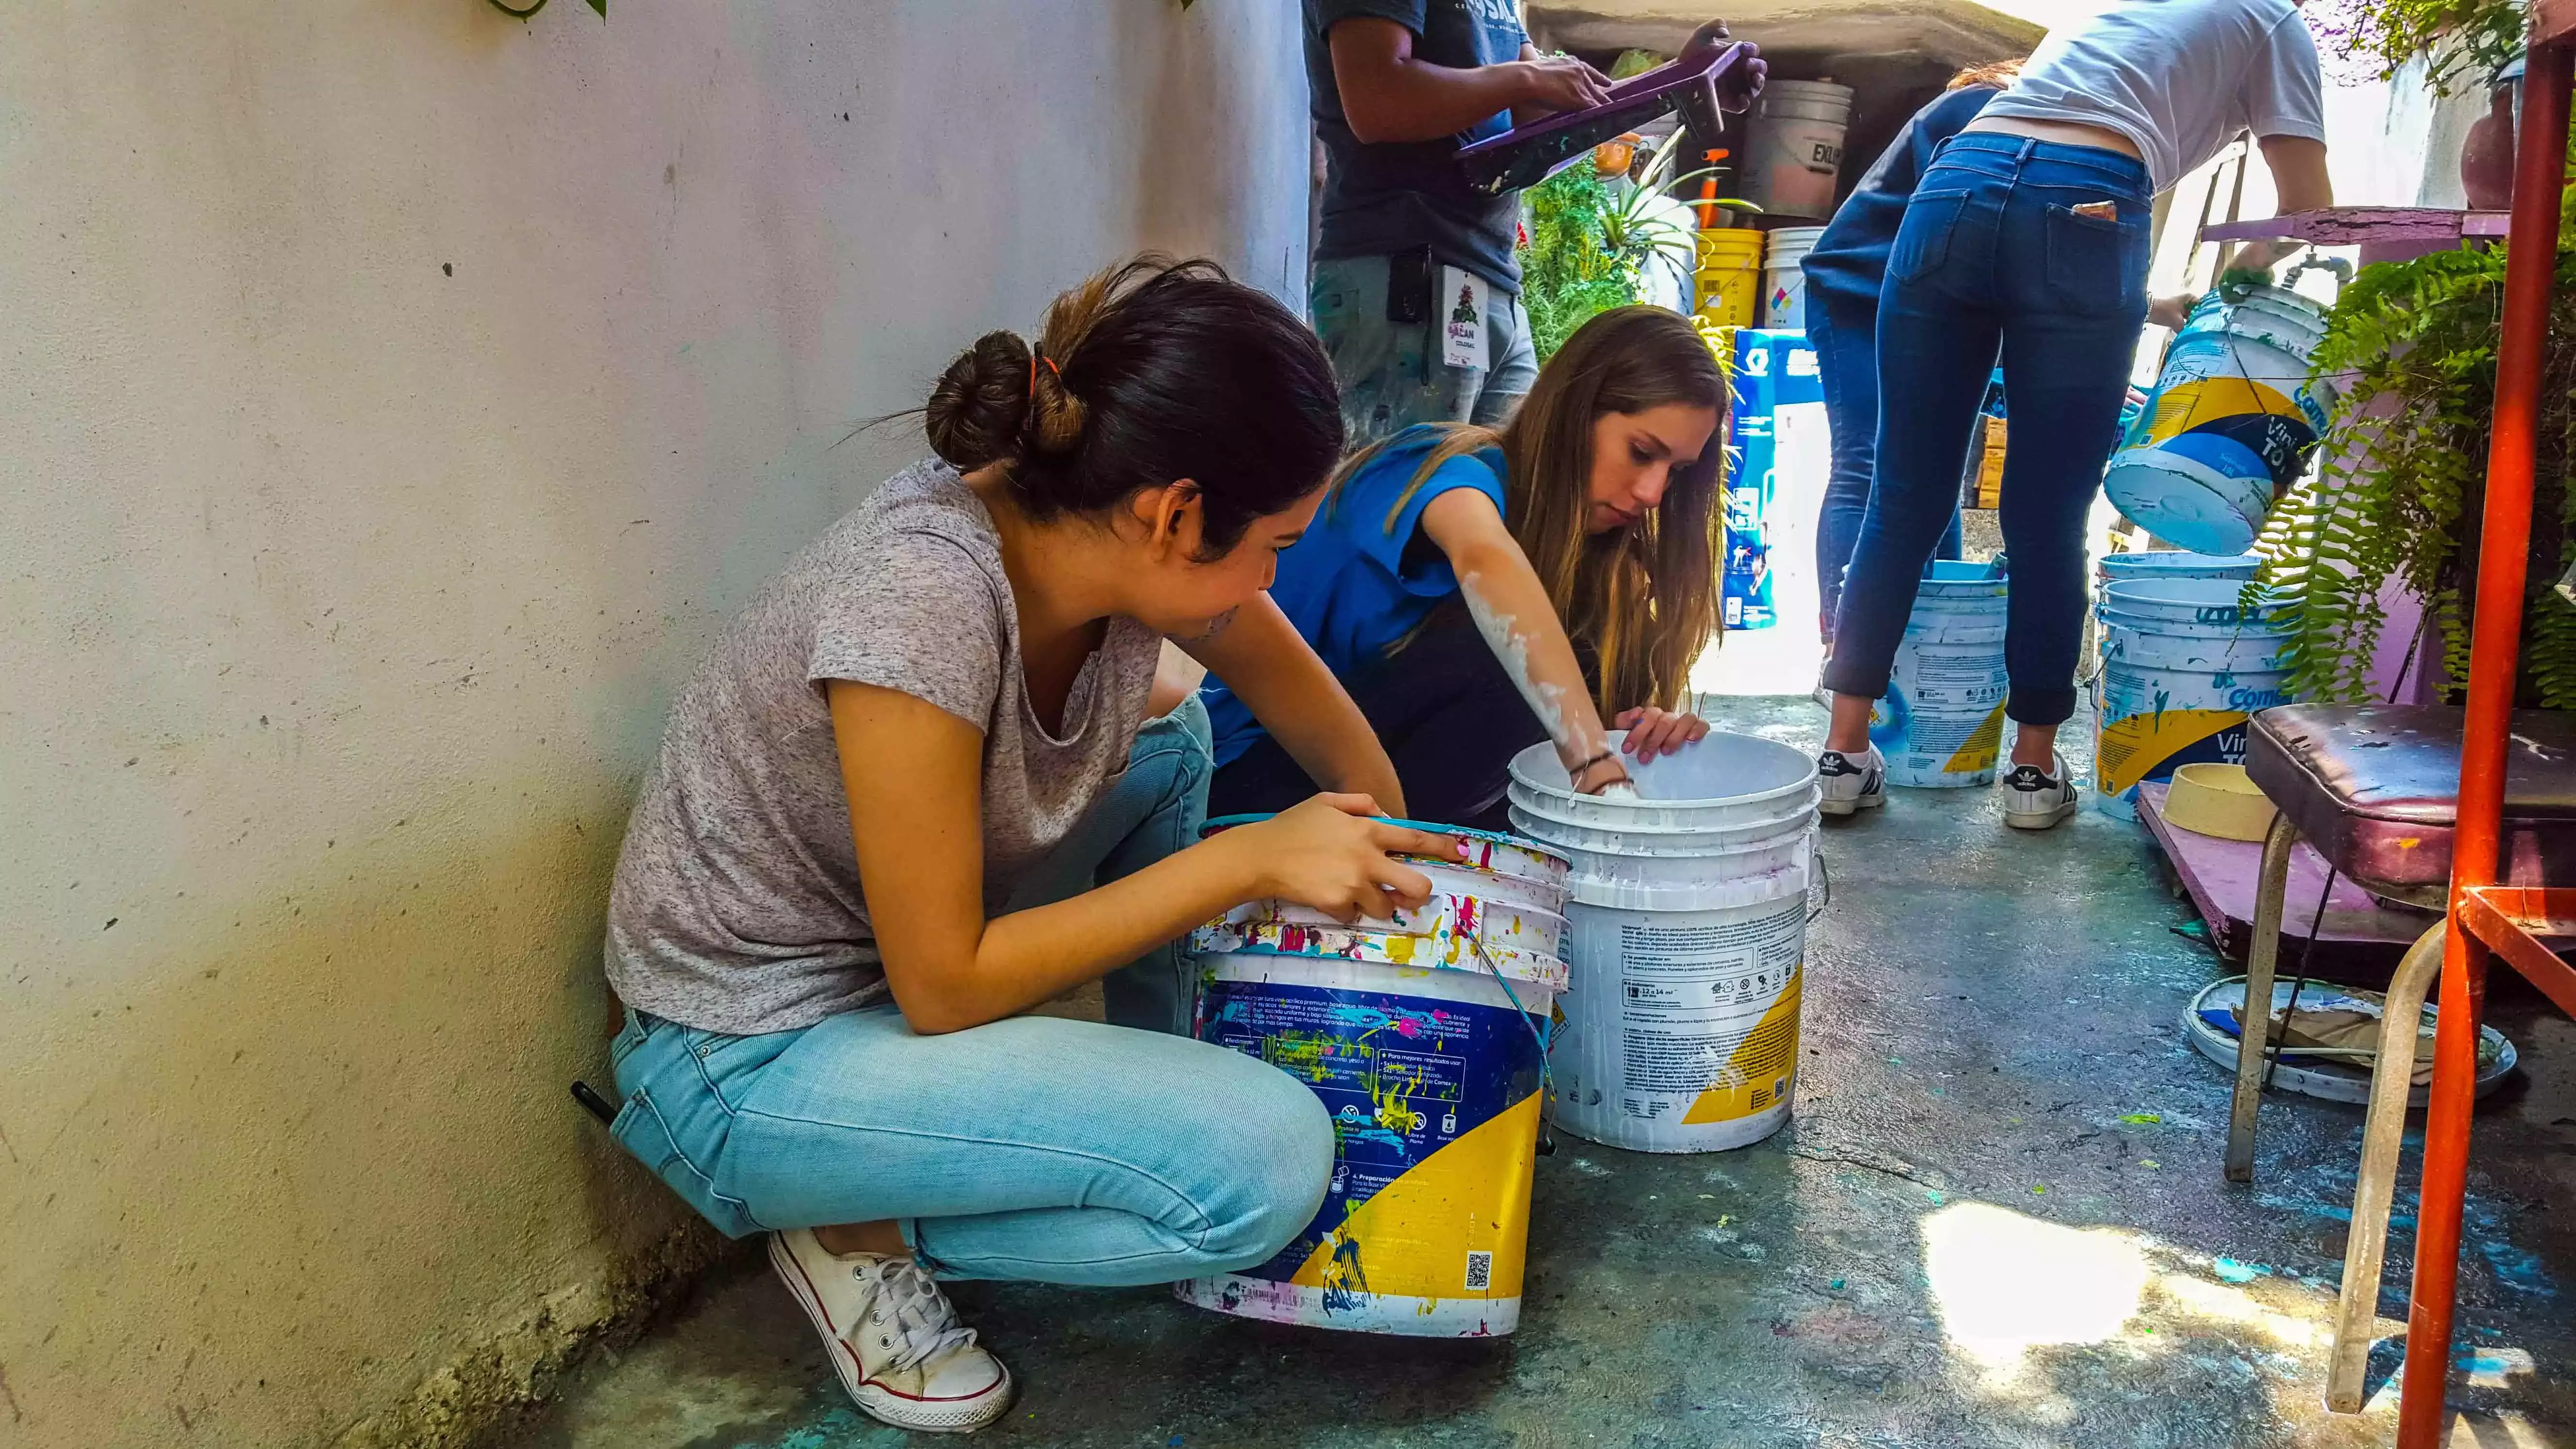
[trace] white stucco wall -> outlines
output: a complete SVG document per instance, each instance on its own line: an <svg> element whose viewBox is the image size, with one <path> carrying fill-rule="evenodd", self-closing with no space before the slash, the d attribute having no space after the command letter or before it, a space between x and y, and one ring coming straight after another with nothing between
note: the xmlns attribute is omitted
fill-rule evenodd
<svg viewBox="0 0 2576 1449"><path fill-rule="evenodd" d="M726 608L917 444L898 436L840 443L853 419L914 404L953 351L989 326L1032 327L1053 291L1139 245L1214 254L1251 281L1292 294L1304 270L1308 146L1293 0L747 0L617 4L608 24L568 0L523 26L472 0L286 5L22 0L0 18L0 1207L0 1445L299 1445L434 1431L384 1413L460 1362L465 1376L429 1393L467 1406L606 1312L680 1214L563 1096L570 1076L599 1073L610 1009L595 966L601 899L626 808L675 685Z"/></svg>

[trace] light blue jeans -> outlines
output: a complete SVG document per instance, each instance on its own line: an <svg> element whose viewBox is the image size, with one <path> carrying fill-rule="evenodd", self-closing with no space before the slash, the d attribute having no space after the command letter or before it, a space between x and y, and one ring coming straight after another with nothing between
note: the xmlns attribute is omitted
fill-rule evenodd
<svg viewBox="0 0 2576 1449"><path fill-rule="evenodd" d="M1314 1216L1331 1172L1335 1136L1325 1108L1303 1084L1262 1062L1185 1036L1192 988L1187 959L1176 942L1104 978L1109 1024L1022 1016L947 1035L917 1036L892 1004L836 1015L803 1030L739 1037L689 1028L630 1010L611 1051L622 1102L616 1138L726 1234L895 1219L920 1262L941 1276L1129 1287L1251 1267L1276 1255ZM1131 873L1190 844L1203 818L1210 767L1206 716L1194 699L1140 733L1127 770L1010 903L1025 909Z"/></svg>
<svg viewBox="0 0 2576 1449"><path fill-rule="evenodd" d="M1391 259L1379 255L1315 262L1309 286L1314 327L1326 348L1339 384L1348 448L1354 450L1421 422L1467 422L1498 427L1507 421L1534 384L1539 368L1525 310L1519 298L1490 290L1486 321L1487 367L1457 368L1440 361L1438 318L1446 306L1434 307L1431 321L1409 325L1389 321L1385 312Z"/></svg>

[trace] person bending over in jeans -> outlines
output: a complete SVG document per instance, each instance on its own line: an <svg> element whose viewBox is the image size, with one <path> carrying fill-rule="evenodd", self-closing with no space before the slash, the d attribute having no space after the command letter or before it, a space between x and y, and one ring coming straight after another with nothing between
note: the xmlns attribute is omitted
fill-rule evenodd
<svg viewBox="0 0 2576 1449"><path fill-rule="evenodd" d="M1457 842L1370 818L1405 803L1390 761L1322 664L1263 594L1279 555L1308 527L1342 438L1328 365L1312 334L1280 305L1204 264L1144 259L1059 298L1035 349L1007 331L986 335L949 367L925 410L935 458L904 469L785 565L726 629L675 704L655 770L631 818L609 901L606 969L626 1016L613 1047L619 1141L727 1235L767 1232L772 1265L820 1331L840 1380L865 1412L908 1429L973 1430L1006 1410L1012 1378L956 1317L933 1277L1136 1286L1250 1267L1276 1254L1316 1212L1334 1156L1333 1124L1306 1086L1258 1060L1183 1037L1190 985L1174 938L1246 900L1279 896L1356 920L1427 900L1429 880L1389 855L1457 852ZM1337 793L1304 800L1273 821L1196 844L1209 768L1205 718L1185 693L1162 719L1149 708L1161 640L1176 635ZM1019 1013L1100 977L1113 1026Z"/></svg>
<svg viewBox="0 0 2576 1449"><path fill-rule="evenodd" d="M1422 819L1500 829L1511 756L1550 740L1579 790L1597 793L1628 788L1624 754L1648 759L1705 735L1708 726L1680 708L1693 660L1718 632L1717 577L1724 380L1706 344L1678 313L1637 305L1589 320L1543 368L1525 404L1501 432L1471 425L1420 425L1345 463L1313 528L1283 556L1271 595L1348 689L1391 754L1408 800ZM1314 776L1294 743L1263 727L1255 703L1223 680L1204 691L1218 739L1211 808L1220 814L1276 810L1312 792ZM1609 746L1605 716L1629 731L1620 750Z"/></svg>
<svg viewBox="0 0 2576 1449"><path fill-rule="evenodd" d="M1607 95L1607 78L1578 60L1542 56L1529 41L1515 0L1304 0L1304 40L1315 124L1328 156L1327 177L1310 297L1313 316L1340 379L1350 445L1373 443L1417 422L1448 421L1499 427L1527 392L1537 372L1515 258L1519 198L1471 191L1454 157L1462 147L1552 113L1598 105ZM1443 325L1463 303L1482 313L1481 345L1454 362L1442 344ZM1766 66L1753 59L1731 71L1722 104L1740 111L1761 88ZM1688 40L1685 54L1727 43L1724 22L1710 21Z"/></svg>
<svg viewBox="0 0 2576 1449"><path fill-rule="evenodd" d="M1885 803L1884 762L1868 734L1873 701L1884 695L1923 567L1954 511L1975 412L1999 357L2012 424L1999 512L2010 569L2007 714L2018 726L2001 792L2006 825L2045 830L2074 813L2077 792L2054 740L2076 705L2074 677L2086 597L2084 523L2113 447L2147 301L2151 199L2248 130L2258 140L2285 214L2330 205L2317 51L2293 0L2129 0L2045 41L2014 83L1938 153L1910 196L1887 262L1877 330L1881 382L1875 482L1839 606L1833 655L1823 675L1834 712L1820 766L1824 811L1841 815ZM2257 243L2238 254L2241 266L2264 267L2297 243Z"/></svg>
<svg viewBox="0 0 2576 1449"><path fill-rule="evenodd" d="M2019 60L2003 60L1959 71L1941 95L1913 114L1840 205L1803 263L1808 339L1816 351L1829 426L1830 470L1819 513L1816 544L1821 638L1830 651L1837 607L1871 489L1878 411L1877 312L1888 255L1911 191L1944 142L1966 127L2019 70ZM1944 560L1960 557L1961 527L1955 509L1936 551Z"/></svg>

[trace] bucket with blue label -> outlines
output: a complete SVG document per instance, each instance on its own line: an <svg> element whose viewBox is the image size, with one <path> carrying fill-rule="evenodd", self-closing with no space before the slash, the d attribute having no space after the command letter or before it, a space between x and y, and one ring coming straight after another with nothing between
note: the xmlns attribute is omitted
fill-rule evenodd
<svg viewBox="0 0 2576 1449"><path fill-rule="evenodd" d="M1421 824L1469 843L1468 861L1405 859L1433 879L1432 901L1396 921L1346 924L1280 902L1251 903L1194 935L1201 980L1195 1030L1199 1039L1258 1057L1305 1082L1333 1116L1336 1161L1316 1218L1274 1259L1244 1272L1191 1279L1175 1286L1184 1302L1238 1316L1354 1331L1430 1336L1500 1336L1517 1327L1550 1017L1567 980L1563 955L1568 857L1518 837ZM1211 832L1245 822L1247 817L1210 822Z"/></svg>

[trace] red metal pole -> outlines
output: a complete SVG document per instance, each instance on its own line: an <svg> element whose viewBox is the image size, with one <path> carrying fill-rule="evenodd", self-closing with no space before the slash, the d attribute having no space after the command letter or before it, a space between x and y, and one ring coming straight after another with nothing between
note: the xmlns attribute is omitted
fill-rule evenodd
<svg viewBox="0 0 2576 1449"><path fill-rule="evenodd" d="M2437 1449L2443 1439L2479 1028L2488 951L2460 925L2462 890L2497 882L2507 749L2526 583L2538 413L2555 266L2569 113L2570 53L2563 46L2536 46L2528 58L2512 207L2493 421L2483 514L2451 886L2451 918L2445 949L2434 1077L2430 1090L2412 1298L2401 1394L2398 1449Z"/></svg>

